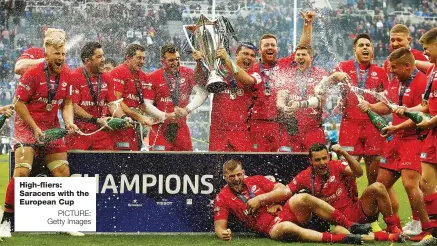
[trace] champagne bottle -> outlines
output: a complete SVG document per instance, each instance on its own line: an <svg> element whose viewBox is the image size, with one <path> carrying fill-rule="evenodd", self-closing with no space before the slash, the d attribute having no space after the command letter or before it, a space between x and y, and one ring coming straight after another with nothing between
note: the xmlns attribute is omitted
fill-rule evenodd
<svg viewBox="0 0 437 246"><path fill-rule="evenodd" d="M383 117L373 111L369 109L366 112L371 122L380 133L384 135L386 134L386 131L381 130L389 125L388 124Z"/></svg>
<svg viewBox="0 0 437 246"><path fill-rule="evenodd" d="M0 115L0 129L2 128L5 122L8 117L4 114L2 115ZM12 106L8 107L12 110L14 110L14 106Z"/></svg>
<svg viewBox="0 0 437 246"><path fill-rule="evenodd" d="M54 129L49 129L45 131L44 132L44 137L40 138L40 141L44 143L48 143L55 140L62 138L68 134L68 132L66 129L62 128L52 128Z"/></svg>
<svg viewBox="0 0 437 246"><path fill-rule="evenodd" d="M2 128L7 118L7 116L3 114L4 115L0 115L0 130Z"/></svg>
<svg viewBox="0 0 437 246"><path fill-rule="evenodd" d="M405 111L404 114L407 117L411 119L411 120L417 124L421 122L424 118L430 118L432 117L428 114L421 112L411 112Z"/></svg>
<svg viewBox="0 0 437 246"><path fill-rule="evenodd" d="M127 121L125 119L115 118L111 118L113 119L109 119L108 122L107 121L109 127L113 130L118 130L123 128L127 125Z"/></svg>

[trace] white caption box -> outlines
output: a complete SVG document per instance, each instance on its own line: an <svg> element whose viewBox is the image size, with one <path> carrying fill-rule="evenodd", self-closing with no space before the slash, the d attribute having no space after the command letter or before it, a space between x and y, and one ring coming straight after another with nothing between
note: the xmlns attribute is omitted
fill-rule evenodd
<svg viewBox="0 0 437 246"><path fill-rule="evenodd" d="M60 231L96 231L96 196L95 187L96 181L95 177L23 177L25 178L15 177L15 231L51 232Z"/></svg>

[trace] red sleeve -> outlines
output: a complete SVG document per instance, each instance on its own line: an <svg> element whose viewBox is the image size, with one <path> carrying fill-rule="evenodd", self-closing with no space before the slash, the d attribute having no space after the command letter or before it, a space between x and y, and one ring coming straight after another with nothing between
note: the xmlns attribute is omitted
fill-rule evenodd
<svg viewBox="0 0 437 246"><path fill-rule="evenodd" d="M290 190L293 194L304 188L306 188L304 184L305 180L309 179L311 177L307 177L306 172L306 170L304 170L294 177L294 178L288 185L288 186Z"/></svg>
<svg viewBox="0 0 437 246"><path fill-rule="evenodd" d="M337 64L333 69L331 74L336 72L340 72L344 70L340 67L340 64Z"/></svg>
<svg viewBox="0 0 437 246"><path fill-rule="evenodd" d="M112 102L118 99L115 94L115 83L113 78L108 74L107 73L106 78L108 88L107 99L106 97L107 102Z"/></svg>
<svg viewBox="0 0 437 246"><path fill-rule="evenodd" d="M72 87L72 93L71 98L73 103L77 104L79 103L81 99L80 86L79 79L77 73L72 73L70 76L70 83Z"/></svg>
<svg viewBox="0 0 437 246"><path fill-rule="evenodd" d="M333 160L333 165L332 163L331 168L333 168L339 171L339 173L343 173L343 172L349 165L347 161L345 160Z"/></svg>
<svg viewBox="0 0 437 246"><path fill-rule="evenodd" d="M389 81L388 76L386 72L384 72L380 75L380 79L381 81L383 86L382 91L378 91L381 92L387 89L389 85Z"/></svg>
<svg viewBox="0 0 437 246"><path fill-rule="evenodd" d="M30 48L26 50L20 55L20 57L16 60L18 61L22 59L39 59L44 58L44 52L42 48Z"/></svg>
<svg viewBox="0 0 437 246"><path fill-rule="evenodd" d="M151 90L149 88L151 87L150 80L150 75L146 74L147 73L143 73L141 74L142 80L140 81L144 81L144 84L142 86L142 91L144 99L148 99L150 98L146 97L146 94L149 94ZM151 100L153 100L152 98Z"/></svg>
<svg viewBox="0 0 437 246"><path fill-rule="evenodd" d="M224 196L219 195L222 193L219 193L214 201L214 220L228 220L229 213L229 209L225 200L224 201Z"/></svg>
<svg viewBox="0 0 437 246"><path fill-rule="evenodd" d="M155 85L158 81L154 78L156 77L154 73L153 75L149 75L147 80L146 81L146 85L143 91L144 99L151 100L155 101L155 97L156 95L155 91L156 89L156 85Z"/></svg>
<svg viewBox="0 0 437 246"><path fill-rule="evenodd" d="M255 79L255 83L253 87L253 89L257 90L262 89L263 89L263 85L262 81L263 83L262 76L257 72L251 72L253 73L249 74L251 77Z"/></svg>
<svg viewBox="0 0 437 246"><path fill-rule="evenodd" d="M115 92L120 92L118 93L124 94L124 82L121 77L121 71L118 70L120 69L115 68L111 73L111 77L112 77L114 82L114 86Z"/></svg>
<svg viewBox="0 0 437 246"><path fill-rule="evenodd" d="M255 184L257 184L263 191L267 193L268 192L272 191L277 183L270 180L263 176L259 175L255 176L252 177L255 178Z"/></svg>
<svg viewBox="0 0 437 246"><path fill-rule="evenodd" d="M38 86L34 78L35 78L34 73L37 70L31 69L33 70L28 70L20 79L20 81L17 87L17 89L15 93L15 97L19 98L21 101L28 102L32 96L33 95L35 94L37 87Z"/></svg>

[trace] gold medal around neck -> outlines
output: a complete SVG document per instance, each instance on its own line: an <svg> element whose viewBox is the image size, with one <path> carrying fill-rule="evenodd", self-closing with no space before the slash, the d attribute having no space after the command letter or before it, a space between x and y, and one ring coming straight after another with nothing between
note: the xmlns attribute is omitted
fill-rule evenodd
<svg viewBox="0 0 437 246"><path fill-rule="evenodd" d="M52 104L47 104L46 106L46 110L50 112L50 110L51 112L53 108Z"/></svg>

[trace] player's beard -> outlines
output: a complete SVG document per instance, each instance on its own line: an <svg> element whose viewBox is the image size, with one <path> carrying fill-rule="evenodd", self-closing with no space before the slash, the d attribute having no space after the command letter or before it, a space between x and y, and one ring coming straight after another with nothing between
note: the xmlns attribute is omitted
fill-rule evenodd
<svg viewBox="0 0 437 246"><path fill-rule="evenodd" d="M54 74L60 74L62 69L62 67L64 63L63 61L52 61L54 62L50 62L48 66L49 66L50 72Z"/></svg>
<svg viewBox="0 0 437 246"><path fill-rule="evenodd" d="M233 182L230 184L230 188L235 192L237 193L241 193L243 189L245 184L244 185L244 181L242 178L241 180Z"/></svg>

